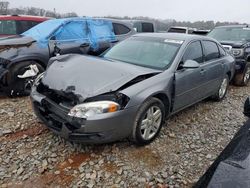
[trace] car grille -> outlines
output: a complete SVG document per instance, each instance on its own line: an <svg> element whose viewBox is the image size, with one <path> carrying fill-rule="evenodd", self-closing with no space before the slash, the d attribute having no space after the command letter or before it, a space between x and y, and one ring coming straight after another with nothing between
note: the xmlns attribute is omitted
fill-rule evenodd
<svg viewBox="0 0 250 188"><path fill-rule="evenodd" d="M68 129L74 131L72 130L78 129L85 123L84 119L77 118L73 118L67 115L72 107L75 106L76 101L73 97L69 95L67 96L61 92L52 90L47 87L41 83L40 83L37 88L37 92L47 97L40 102L42 103L35 102L35 106L45 122L47 122L46 124L51 128L59 132L62 128L64 124Z"/></svg>

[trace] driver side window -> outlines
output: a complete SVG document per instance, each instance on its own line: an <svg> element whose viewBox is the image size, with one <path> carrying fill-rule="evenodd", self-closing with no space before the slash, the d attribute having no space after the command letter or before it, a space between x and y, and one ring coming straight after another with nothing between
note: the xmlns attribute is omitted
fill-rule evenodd
<svg viewBox="0 0 250 188"><path fill-rule="evenodd" d="M183 63L188 60L193 60L199 63L203 63L203 53L201 43L200 41L196 41L189 44L189 45L186 50L183 56L182 61Z"/></svg>

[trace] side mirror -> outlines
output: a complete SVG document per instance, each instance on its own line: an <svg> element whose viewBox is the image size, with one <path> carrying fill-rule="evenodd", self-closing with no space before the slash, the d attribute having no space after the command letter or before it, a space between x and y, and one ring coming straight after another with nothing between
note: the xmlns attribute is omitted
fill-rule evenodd
<svg viewBox="0 0 250 188"><path fill-rule="evenodd" d="M201 65L197 62L193 60L188 60L184 62L182 66L182 68L193 69L201 67L199 66Z"/></svg>
<svg viewBox="0 0 250 188"><path fill-rule="evenodd" d="M249 117L250 119L250 101L249 97L248 97L245 102L244 107L244 112L243 112L245 116Z"/></svg>

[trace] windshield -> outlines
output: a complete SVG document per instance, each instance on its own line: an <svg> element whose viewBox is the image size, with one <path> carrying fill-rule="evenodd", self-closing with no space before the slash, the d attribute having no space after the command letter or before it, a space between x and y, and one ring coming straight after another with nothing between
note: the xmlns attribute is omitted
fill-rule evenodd
<svg viewBox="0 0 250 188"><path fill-rule="evenodd" d="M214 38L219 41L250 41L250 28L230 27L232 28L216 28L208 34L208 36Z"/></svg>
<svg viewBox="0 0 250 188"><path fill-rule="evenodd" d="M15 35L17 34L16 23L14 20L1 20L0 23L0 34L3 35Z"/></svg>
<svg viewBox="0 0 250 188"><path fill-rule="evenodd" d="M134 64L140 66L152 68L157 69L165 69L170 66L180 47L183 41L169 40L156 38L142 37L133 37L122 42L118 44L109 50L104 56L105 58L117 60L131 64ZM166 42L171 41L173 42Z"/></svg>

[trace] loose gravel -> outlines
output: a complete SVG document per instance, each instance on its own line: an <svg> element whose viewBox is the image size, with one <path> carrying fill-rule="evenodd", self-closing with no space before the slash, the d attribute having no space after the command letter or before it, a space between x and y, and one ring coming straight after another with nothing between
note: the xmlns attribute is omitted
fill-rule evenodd
<svg viewBox="0 0 250 188"><path fill-rule="evenodd" d="M53 134L45 128L45 126L38 121L32 111L29 99L28 97L14 99L4 98L0 98L0 187L86 187L90 188L95 187L158 187L162 188L167 187L173 188L184 187L191 187L205 171L227 144L240 127L246 120L243 114L243 104L250 91L250 87L237 87L231 86L226 99L221 102L214 102L207 100L191 107L171 117L163 128L159 137L150 145L143 147L137 147L126 140L110 144L93 146L70 143Z"/></svg>

